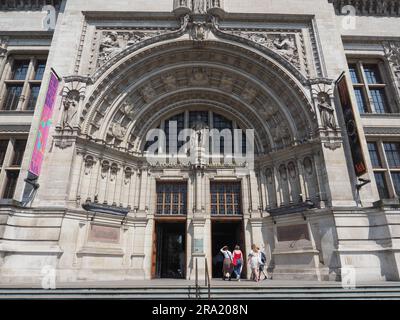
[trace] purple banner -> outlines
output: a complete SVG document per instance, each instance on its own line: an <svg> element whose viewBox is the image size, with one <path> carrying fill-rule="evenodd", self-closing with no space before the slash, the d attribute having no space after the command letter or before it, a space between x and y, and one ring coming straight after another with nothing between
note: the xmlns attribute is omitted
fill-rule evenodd
<svg viewBox="0 0 400 320"><path fill-rule="evenodd" d="M44 105L40 121L38 132L36 139L31 161L29 171L36 176L40 175L41 168L48 138L49 131L51 124L51 120L52 116L59 83L57 76L51 71L51 75Z"/></svg>

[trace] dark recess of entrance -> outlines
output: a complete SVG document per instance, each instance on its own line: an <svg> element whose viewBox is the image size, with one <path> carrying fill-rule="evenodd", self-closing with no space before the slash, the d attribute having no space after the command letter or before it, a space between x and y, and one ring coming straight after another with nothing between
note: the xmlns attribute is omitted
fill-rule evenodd
<svg viewBox="0 0 400 320"><path fill-rule="evenodd" d="M181 279L185 278L186 264L186 259L185 255L186 249L186 222L170 222L166 223L158 222L156 224L156 263L155 278L172 278Z"/></svg>
<svg viewBox="0 0 400 320"><path fill-rule="evenodd" d="M226 245L229 246L229 250L233 252L235 246L239 245L243 253L244 258L244 262L242 274L242 278L246 278L246 268L247 262L245 249L244 244L244 236L243 221L241 220L234 221L230 220L226 221L217 220L212 222L212 278L222 278L223 255L220 251L221 248Z"/></svg>

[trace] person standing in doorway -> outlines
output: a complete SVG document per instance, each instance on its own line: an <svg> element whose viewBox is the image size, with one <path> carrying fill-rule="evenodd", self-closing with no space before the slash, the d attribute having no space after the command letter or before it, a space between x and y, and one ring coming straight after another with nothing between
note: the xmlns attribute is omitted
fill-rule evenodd
<svg viewBox="0 0 400 320"><path fill-rule="evenodd" d="M259 281L259 251L256 245L254 244L252 245L252 249L250 252L248 256L248 263L250 264L251 274L251 279L257 282Z"/></svg>
<svg viewBox="0 0 400 320"><path fill-rule="evenodd" d="M233 252L233 264L234 272L238 281L240 281L241 274L243 266L243 254L241 250L239 245L237 245L236 244L235 249Z"/></svg>
<svg viewBox="0 0 400 320"><path fill-rule="evenodd" d="M232 266L232 262L233 258L232 254L229 250L228 246L225 246L220 250L224 257L223 264L223 271L222 269L223 275L223 280L227 280L225 279L231 280Z"/></svg>

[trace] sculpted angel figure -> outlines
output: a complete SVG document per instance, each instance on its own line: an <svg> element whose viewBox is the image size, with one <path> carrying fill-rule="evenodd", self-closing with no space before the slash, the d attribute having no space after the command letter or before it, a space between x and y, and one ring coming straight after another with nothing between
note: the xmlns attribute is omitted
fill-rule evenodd
<svg viewBox="0 0 400 320"><path fill-rule="evenodd" d="M293 57L295 52L295 44L293 40L285 34L280 34L279 37L274 40L273 43L276 49L282 54L289 58Z"/></svg>

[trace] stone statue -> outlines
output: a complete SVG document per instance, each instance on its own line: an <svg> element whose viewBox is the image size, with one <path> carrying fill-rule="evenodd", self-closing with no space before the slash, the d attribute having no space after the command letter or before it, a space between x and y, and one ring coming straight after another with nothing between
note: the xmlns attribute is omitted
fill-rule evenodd
<svg viewBox="0 0 400 320"><path fill-rule="evenodd" d="M106 32L105 37L100 45L100 56L99 58L101 62L104 62L110 59L115 55L119 53L122 49L120 46L118 39L118 33L114 31L110 32Z"/></svg>
<svg viewBox="0 0 400 320"><path fill-rule="evenodd" d="M276 49L279 53L285 57L290 61L292 60L295 55L296 47L295 42L294 44L294 39L292 39L286 34L280 34L273 42L273 44Z"/></svg>
<svg viewBox="0 0 400 320"><path fill-rule="evenodd" d="M328 101L329 101L329 95L323 92L318 95L318 107L320 111L322 125L326 128L336 129L336 126L334 116L334 109Z"/></svg>
<svg viewBox="0 0 400 320"><path fill-rule="evenodd" d="M126 128L122 127L119 123L113 123L110 129L111 129L111 134L112 132L113 137L119 140L123 140L123 139L125 136L126 132Z"/></svg>
<svg viewBox="0 0 400 320"><path fill-rule="evenodd" d="M72 90L67 93L67 94L63 102L64 112L63 112L61 128L64 129L68 127L72 129L73 121L77 113L78 103L79 105L80 96L79 92L76 90Z"/></svg>

